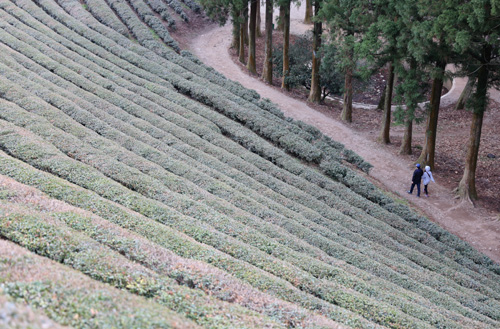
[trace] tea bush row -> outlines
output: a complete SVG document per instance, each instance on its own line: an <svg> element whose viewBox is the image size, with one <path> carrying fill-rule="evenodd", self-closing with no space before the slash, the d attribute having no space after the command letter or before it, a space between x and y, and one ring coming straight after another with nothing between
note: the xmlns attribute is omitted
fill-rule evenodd
<svg viewBox="0 0 500 329"><path fill-rule="evenodd" d="M0 327L5 328L19 329L24 328L41 328L64 329L64 327L49 319L46 314L45 314L39 310L35 310L24 303L19 301L15 302L13 298L5 294L2 284L0 282ZM0 258L4 262L8 261L4 258Z"/></svg>
<svg viewBox="0 0 500 329"><path fill-rule="evenodd" d="M106 0L108 4L118 16L135 38L140 41L140 43L147 47L157 47L162 44L157 42L156 38L160 38L169 47L176 51L180 51L178 44L170 35L166 29L162 30L163 34L159 36L154 33L143 25L136 15L125 1L119 0ZM159 25L163 26L157 17L151 16L144 16L143 18L150 28L152 28L155 32L155 28L159 28Z"/></svg>
<svg viewBox="0 0 500 329"><path fill-rule="evenodd" d="M223 251L260 267L267 271L283 278L314 295L360 313L369 319L387 325L394 326L390 323L420 323L416 319L410 318L384 303L370 301L370 299L348 289L344 291L342 287L324 280L320 281L290 265L267 256L263 253L228 236L223 235L192 217L188 218L160 204L129 192L107 179L100 177L84 166L73 163L59 156L49 156L48 149L44 149L39 160L23 159L36 163L41 168L52 171L73 182L101 192L99 193L137 211L148 214L163 223L171 226L188 234L199 241L213 246ZM17 156L21 156L26 148L31 148L25 139L16 137L14 141L10 135L2 136L3 147ZM272 248L273 242L262 240L263 245L259 245L257 241L251 241L263 250L270 248L268 252L279 258L283 256L276 253L286 251L275 244L276 250ZM236 223L232 222L228 233L237 227ZM241 239L244 232L234 231ZM80 154L73 153L76 159L82 159ZM389 309L391 316L383 316ZM219 229L228 229L228 227L219 225ZM28 152L30 159L33 159L32 152ZM133 184L133 188L140 187L132 182L128 182ZM101 162L96 157L94 161ZM258 237L253 233L252 238ZM40 142L37 147L40 151ZM191 206L189 210L195 210ZM86 177L82 181L81 177Z"/></svg>
<svg viewBox="0 0 500 329"><path fill-rule="evenodd" d="M109 153L118 153L112 147L104 145L101 141L100 143L92 143L95 144L99 144L103 145L103 149L108 149L109 151ZM87 122L82 124L89 126L96 126L96 124L91 123ZM301 232L300 231L300 227L299 230L295 230L299 232L299 234L305 234ZM127 156L123 156L122 158L128 158ZM69 106L65 106L66 108ZM300 247L297 249L301 249ZM287 244L290 245L290 243ZM356 248L356 246L353 247ZM307 237L307 232L306 235ZM55 118L55 115L54 116ZM143 168L143 165L142 166ZM375 257L376 259L376 256Z"/></svg>
<svg viewBox="0 0 500 329"><path fill-rule="evenodd" d="M171 26L175 29L175 21L170 14L168 8L162 0L148 0L144 2L147 5L165 21L167 21L169 26ZM184 21L187 21L187 16L181 8L179 13L176 9L176 11L181 17Z"/></svg>
<svg viewBox="0 0 500 329"><path fill-rule="evenodd" d="M156 218L166 224L185 232L197 239L214 246L239 258L264 268L274 274L285 278L299 287L317 296L351 309L357 312L366 313L365 317L385 323L412 323L418 321L401 314L395 308L390 311L391 316L381 316L387 312L382 309L392 309L387 305L371 302L366 298L353 292L344 292L334 285L319 281L289 266L275 260L266 260L268 257L247 245L243 245L233 239L220 234L216 231L212 231L208 226L192 218L188 219L181 214L168 209L154 202L149 201L138 195L132 195L106 179L101 178L96 181L93 177L98 178L82 165L71 164L60 157L50 161L50 152L40 155L46 159L37 165L47 170L51 170L75 183L82 184L80 177L85 177L87 186L97 190L108 189L104 193L122 203L130 203L126 206L139 211L137 208L147 206L156 214ZM3 146L11 152L15 151L7 140L9 136L3 136ZM270 247L269 251L276 255L273 245L263 239L262 243L266 243L262 248ZM368 305L362 310L358 309L362 305ZM74 154L76 158L82 159L79 154ZM237 226L232 223L231 230ZM193 206L184 210L193 210ZM17 142L24 143L17 137ZM22 150L26 148L18 144ZM101 185L107 181L106 187ZM58 165L54 166L56 161Z"/></svg>
<svg viewBox="0 0 500 329"><path fill-rule="evenodd" d="M173 80L174 76L171 74L165 78L170 78L170 82L173 83L178 90L210 106L214 106L225 114L233 118L238 116L238 120L244 119L252 129L261 133L265 133L264 136L275 142L281 143L282 146L287 147L290 152L309 161L316 161L320 155L318 150L312 151L308 151L308 146L296 138L291 135L285 134L279 130L271 127L266 127L264 121L258 117L252 116L250 123L247 116L239 114L238 106L230 105L233 101L240 106L245 105L247 113L251 109L256 110L268 120L273 120L277 119L274 115L268 116L266 111L260 111L258 107L226 92L226 89L216 87L216 85L209 85L218 94L213 94L207 87L206 81L198 80L196 75L186 75L185 71L179 70L179 68L172 67L172 63L168 62L161 62L162 64L170 66L173 70L171 73L175 72L184 76L188 81L181 79L177 79ZM293 135L305 133L295 125L287 125L288 129L293 129ZM228 112L228 106L233 107L232 111ZM160 71L163 68L159 67ZM285 121L281 120L282 124ZM222 95L226 97L218 96ZM41 2L46 3L42 0Z"/></svg>
<svg viewBox="0 0 500 329"><path fill-rule="evenodd" d="M0 228L0 235L40 255L44 256L80 271L93 279L147 298L167 307L175 312L184 316L207 328L233 328L237 327L260 328L268 326L279 328L278 324L266 317L255 313L238 305L221 301L209 296L198 290L179 285L175 280L156 273L114 252L79 233L66 227L61 221L49 217L42 213L32 210L26 211L19 207L11 207L8 215L3 216ZM2 207L9 207L8 203Z"/></svg>
<svg viewBox="0 0 500 329"><path fill-rule="evenodd" d="M134 9L140 19L156 33L160 39L164 41L167 45L172 39L166 27L164 26L163 22L164 20L169 28L175 30L175 21L168 13L165 6L163 13L162 19L158 18L155 12L150 8L148 4L141 0L127 0L133 10ZM181 17L185 20L187 20L187 16L181 11ZM166 17L165 13L168 15Z"/></svg>
<svg viewBox="0 0 500 329"><path fill-rule="evenodd" d="M282 323L294 324L298 327L335 327L334 323L330 323L327 319L305 310L295 305L281 301L257 290L230 275L207 264L179 257L172 252L138 235L117 226L97 216L46 197L39 191L0 176L2 183L0 189L7 189L10 193L8 200L42 212L48 216L62 221L73 229L83 233L102 244L111 248L131 260L139 263L160 274L176 280L179 284L202 290L208 294L222 300L238 304L250 309L270 316ZM19 192L9 191L14 189Z"/></svg>
<svg viewBox="0 0 500 329"><path fill-rule="evenodd" d="M130 212L126 209L87 190L81 188L66 181L35 169L23 163L8 156L0 150L0 167L1 173L23 183L37 187L52 197L65 201L71 204L93 212L127 229L142 235L151 241L171 250L183 257L201 260L230 273L257 288L289 301L317 311L335 320L351 325L364 328L372 328L373 324L352 313L304 293L279 278L270 275L230 256L187 237L159 223L150 220L135 212Z"/></svg>
<svg viewBox="0 0 500 329"><path fill-rule="evenodd" d="M110 7L104 2L100 0L84 0L85 8L87 10L101 23L107 26L128 38L129 33L128 29L114 13Z"/></svg>
<svg viewBox="0 0 500 329"><path fill-rule="evenodd" d="M6 240L0 240L0 258L3 263L0 267L1 289L15 300L21 300L32 307L40 309L53 320L77 328L88 326L100 327L129 328L133 327L150 328L201 328L193 322L175 313L163 306L95 281L80 273L67 267L36 255Z"/></svg>
<svg viewBox="0 0 500 329"><path fill-rule="evenodd" d="M57 137L56 133L50 131L50 128L46 127L45 127L38 130L43 131L44 131L57 141L63 139L67 141L70 141L71 139L61 137ZM118 170L119 172L123 172L124 176L128 176L125 169L123 168ZM73 153L73 156L83 159L87 156L83 156ZM231 227L234 228L237 226L234 222L233 225L226 225ZM158 187L154 190L159 190L162 188ZM147 184L148 186L152 186L151 184ZM127 181L122 183L127 184ZM22 117L19 115L17 115L17 117ZM92 156L94 159L94 162L96 158ZM74 143L78 143L75 140ZM82 149L81 145L79 148ZM134 188L137 189L137 188L138 187ZM249 239L252 240L252 239L253 238Z"/></svg>

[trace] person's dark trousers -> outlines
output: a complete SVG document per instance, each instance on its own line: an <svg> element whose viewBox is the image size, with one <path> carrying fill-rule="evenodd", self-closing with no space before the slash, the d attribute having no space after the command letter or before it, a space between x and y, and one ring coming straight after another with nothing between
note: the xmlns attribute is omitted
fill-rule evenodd
<svg viewBox="0 0 500 329"><path fill-rule="evenodd" d="M410 195L412 193L415 186L416 184L417 188L417 195L419 198L421 189L420 187L421 183L412 183L411 187L409 193L410 191Z"/></svg>
<svg viewBox="0 0 500 329"><path fill-rule="evenodd" d="M427 189L428 185L424 185L424 191L425 195L428 195L428 190Z"/></svg>

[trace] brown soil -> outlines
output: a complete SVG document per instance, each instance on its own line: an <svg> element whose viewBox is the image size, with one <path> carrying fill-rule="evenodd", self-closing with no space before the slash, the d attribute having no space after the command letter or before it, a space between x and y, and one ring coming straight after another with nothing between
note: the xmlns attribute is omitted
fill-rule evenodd
<svg viewBox="0 0 500 329"><path fill-rule="evenodd" d="M462 177L471 115L468 111L454 111L453 104L444 106L440 110L436 159L436 167L433 171L436 182L429 185L431 198L418 198L405 192L409 187L414 163L420 153L424 140L425 123L414 124L413 155L403 156L398 154L404 127L395 124L391 128L391 145L381 145L376 142L382 114L376 110L354 109L352 124L345 124L339 120L341 106L335 100L329 100L324 104L318 105L305 102L304 90L281 91L278 79L271 86L259 79L262 65L258 65L258 76L250 76L244 65L238 61L233 50L229 49L231 38L231 29L229 25L221 27L200 17L184 28L178 23L178 30L172 35L179 41L181 48L190 50L202 61L233 80L240 82L247 88L256 90L262 97L269 98L281 108L287 116L316 126L325 134L342 143L363 157L374 166L368 178L392 192L397 198L404 199L439 225L470 243L474 247L500 264L500 204L497 199L500 192L500 131L494 128L500 124L500 108L494 101L485 115L476 182L480 199L474 207L468 203L457 200L453 191ZM262 61L263 54L264 36L257 40L258 49L256 61ZM274 37L277 42L281 37L277 31ZM379 99L371 94L361 97Z"/></svg>

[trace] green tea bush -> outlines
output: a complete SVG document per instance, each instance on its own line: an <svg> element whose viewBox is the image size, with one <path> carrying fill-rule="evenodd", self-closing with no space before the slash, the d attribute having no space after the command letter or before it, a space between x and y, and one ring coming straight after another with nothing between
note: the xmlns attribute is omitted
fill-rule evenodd
<svg viewBox="0 0 500 329"><path fill-rule="evenodd" d="M32 307L41 310L54 321L77 328L84 328L89 326L100 327L129 328L133 327L150 328L201 328L193 322L184 317L174 313L166 307L95 281L78 272L28 252L24 249L10 242L0 239L0 258L3 264L0 268L0 275L3 279L2 286L3 292L16 300L20 300ZM31 321L28 325L34 325Z"/></svg>
<svg viewBox="0 0 500 329"><path fill-rule="evenodd" d="M0 165L1 173L12 177L19 181L33 185L47 193L54 198L58 198L76 206L92 211L125 228L136 232L146 237L150 240L172 250L181 256L201 260L231 273L235 276L262 290L294 303L297 303L311 309L319 311L326 316L339 321L363 328L372 328L373 324L352 313L310 296L294 288L289 284L274 276L269 275L214 249L208 247L172 230L167 227L117 205L110 201L102 198L92 192L80 188L63 180L39 171L7 156L0 151Z"/></svg>
<svg viewBox="0 0 500 329"><path fill-rule="evenodd" d="M99 22L107 26L123 35L127 37L129 34L128 29L120 20L114 13L111 9L104 1L98 0L84 0L86 7Z"/></svg>
<svg viewBox="0 0 500 329"><path fill-rule="evenodd" d="M214 328L231 328L245 326L259 328L271 325L265 322L273 322L264 316L258 316L254 313L241 307L220 301L208 296L200 291L183 286L179 286L175 280L158 274L142 266L129 261L122 256L104 247L92 240L66 227L59 221L48 218L41 213L30 215L30 211L19 209L16 214L16 207L11 210L9 215L4 217L0 229L0 235L34 252L71 267L95 279L120 289L125 289L134 294L145 297L165 306L204 326ZM225 309L231 316L220 314L220 309ZM274 327L278 327L277 323L273 323Z"/></svg>
<svg viewBox="0 0 500 329"><path fill-rule="evenodd" d="M399 327L496 328L500 318L500 288L497 265L462 241L388 197L352 167L368 172L370 166L354 153L307 124L286 118L274 104L211 70L187 52L179 54L167 48L145 24L148 16L150 25L161 21L153 13L153 5L134 0L131 4L121 1L99 2L108 9L94 17L75 0L0 1L0 49L4 55L0 64L0 148L9 154L67 181L43 174L0 153L0 172L38 188L57 198L86 209L123 228L135 231L143 246L150 242L186 258L212 264L222 273L228 273L266 294L270 294L354 327ZM235 302L236 295L220 285L219 275L205 277L195 270L160 268L154 254L137 251L137 245L121 231L98 230L74 216L39 214L48 223L64 223L45 228L53 240L59 235L75 236L77 229L88 244L115 250L109 255L123 254L122 262L140 262L153 277L215 295L220 300ZM274 301L268 308L261 305L251 309L291 326L306 326L302 316L288 308L286 317ZM139 44L110 28L113 19L106 15L117 12ZM34 238L59 261L68 260L70 248L46 247L35 234ZM159 292L148 282L130 286L135 292L153 297ZM85 255L77 267L86 272L99 256ZM1 191L0 200L14 200L17 196ZM96 279L106 270L105 264L96 267Z"/></svg>
<svg viewBox="0 0 500 329"><path fill-rule="evenodd" d="M157 0L149 0L145 1L145 3L150 6L153 11L159 14L161 18L165 21L167 21L169 26L175 27L175 21L171 16L167 7L163 1ZM177 12L181 17L183 20L187 21L187 16L181 8L180 12Z"/></svg>
<svg viewBox="0 0 500 329"><path fill-rule="evenodd" d="M48 133L53 136L55 136L57 135L54 135L54 132L50 132L50 129L46 128L41 129L45 131ZM133 189L137 191L138 185L132 185ZM232 226L231 224L231 227L236 228L235 224L234 222ZM75 154L78 158L84 158L86 157L82 157ZM151 183L148 184L143 186L151 186ZM254 238L249 239L251 240L255 240L255 236ZM61 138L58 138L56 137L56 140ZM69 139L65 138L63 139L67 140ZM123 169L119 171L123 172ZM77 143L75 140L74 143ZM78 148L82 149L81 147ZM127 176L126 173L125 176ZM159 188L155 189L158 190L158 189ZM276 248L276 247L277 246L273 247ZM94 158L95 160L95 157Z"/></svg>

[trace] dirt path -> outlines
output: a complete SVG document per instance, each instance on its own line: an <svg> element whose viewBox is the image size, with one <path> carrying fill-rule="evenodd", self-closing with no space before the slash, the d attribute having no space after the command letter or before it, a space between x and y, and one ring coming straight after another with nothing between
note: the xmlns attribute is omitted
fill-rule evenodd
<svg viewBox="0 0 500 329"><path fill-rule="evenodd" d="M411 175L414 169L412 163L402 159L391 153L387 147L373 142L366 136L352 130L344 124L312 109L305 103L286 96L276 89L242 71L232 60L228 52L231 40L231 32L230 26L214 27L191 41L189 50L205 63L231 79L239 82L247 88L255 90L264 98L268 98L278 105L287 116L300 120L317 127L325 134L342 143L348 148L353 150L374 166L369 175L398 196L407 200L414 206L422 211L432 220L444 228L472 244L472 246L484 253L500 264L500 219L497 214L488 213L482 209L475 209L470 204L458 202L451 191L439 184L439 177L435 177L437 183L429 185L429 189L433 195L429 198L418 198L414 195L408 195L405 191L409 189ZM292 11L292 33L304 33L309 27L301 23L303 17L295 7Z"/></svg>

